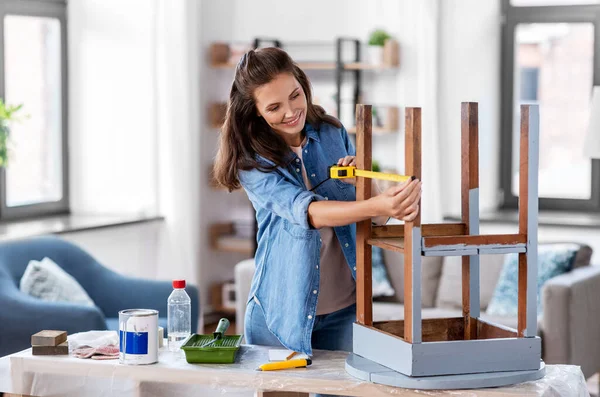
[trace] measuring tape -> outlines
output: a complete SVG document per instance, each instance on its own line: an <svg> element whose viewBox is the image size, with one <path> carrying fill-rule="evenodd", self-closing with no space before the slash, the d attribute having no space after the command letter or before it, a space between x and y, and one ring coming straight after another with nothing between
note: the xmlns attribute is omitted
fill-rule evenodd
<svg viewBox="0 0 600 397"><path fill-rule="evenodd" d="M415 177L409 176L379 172L363 170L359 170L354 166L340 166L334 165L329 168L329 174L330 178L335 179L362 177L376 179L398 182L404 182L411 179Z"/></svg>

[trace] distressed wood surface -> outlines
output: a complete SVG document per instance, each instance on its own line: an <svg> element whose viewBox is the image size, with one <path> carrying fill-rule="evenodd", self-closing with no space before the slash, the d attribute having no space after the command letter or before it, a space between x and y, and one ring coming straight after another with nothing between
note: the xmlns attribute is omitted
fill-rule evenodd
<svg viewBox="0 0 600 397"><path fill-rule="evenodd" d="M500 234L496 235L475 235L459 236L437 237L423 237L423 245L424 249L431 249L435 248L444 249L450 249L451 247L462 248L477 248L480 246L493 246L497 245L499 248L504 245L517 245L526 243L526 235L522 234Z"/></svg>
<svg viewBox="0 0 600 397"><path fill-rule="evenodd" d="M446 224L425 224L421 225L421 233L423 237L436 236L459 236L467 234L466 231L466 227L464 223L448 223ZM372 238L404 238L404 225L386 225L384 226L372 226Z"/></svg>
<svg viewBox="0 0 600 397"><path fill-rule="evenodd" d="M32 355L69 355L69 346L67 341L55 346L49 345L32 345Z"/></svg>
<svg viewBox="0 0 600 397"><path fill-rule="evenodd" d="M515 338L518 336L517 331L509 327L504 326L500 324L497 324L480 319L477 319L477 330L478 328L477 337L479 339L484 339L507 338Z"/></svg>
<svg viewBox="0 0 600 397"><path fill-rule="evenodd" d="M519 233L526 236L527 246L527 252L519 254L518 263L518 332L521 337L534 337L537 333L537 272L538 184L539 143L539 106L521 105L519 181Z"/></svg>
<svg viewBox="0 0 600 397"><path fill-rule="evenodd" d="M417 376L429 376L472 373L507 371L534 370L540 367L541 345L541 338L510 338L477 340L479 339L415 344L412 351L414 363L413 374Z"/></svg>
<svg viewBox="0 0 600 397"><path fill-rule="evenodd" d="M526 245L517 245L519 246L506 247L486 248L482 248L478 249L480 255L495 255L513 253L521 253L526 252Z"/></svg>
<svg viewBox="0 0 600 397"><path fill-rule="evenodd" d="M67 332L60 330L43 330L31 336L31 346L57 346L67 341Z"/></svg>
<svg viewBox="0 0 600 397"><path fill-rule="evenodd" d="M421 335L413 335L416 326L421 325L416 323L420 318L421 305L420 304L420 280L415 283L414 276L414 267L417 260L420 268L420 263L421 249L414 253L413 228L421 226L421 213L422 209L421 206L417 216L412 222L405 222L404 227L404 232L405 236L404 245L407 249L404 250L404 300L405 340L411 343L419 343L421 339ZM421 180L421 108L406 108L405 113L405 175L412 175Z"/></svg>
<svg viewBox="0 0 600 397"><path fill-rule="evenodd" d="M459 249L443 250L439 249L431 250L424 250L422 255L428 257L441 256L470 256L478 254L479 250L475 248L469 248L465 249Z"/></svg>
<svg viewBox="0 0 600 397"><path fill-rule="evenodd" d="M405 242L404 238L372 238L367 241L367 243L373 246L377 246L381 248L398 252L403 253L404 251L404 246Z"/></svg>
<svg viewBox="0 0 600 397"><path fill-rule="evenodd" d="M422 342L430 342L456 340L462 340L464 335L464 325L462 316L455 318L445 318L423 319L422 322ZM395 320L393 321L374 322L373 327L404 339L404 320Z"/></svg>
<svg viewBox="0 0 600 397"><path fill-rule="evenodd" d="M529 125L528 121L529 117L529 107L525 106L521 106L520 137L520 155L519 178L519 233L526 236L528 232L528 202L527 198L528 190L528 174L529 170L527 165L528 161L528 146ZM518 255L518 332L520 336L524 336L527 319L527 296L526 292L527 286L527 255L524 253Z"/></svg>
<svg viewBox="0 0 600 397"><path fill-rule="evenodd" d="M479 185L478 170L478 103L463 102L461 106L461 207L462 222L466 225L466 234L479 234L477 219L473 219L473 212L479 212L478 200L471 200L471 193L478 190ZM479 289L478 256L462 256L462 305L465 331L464 335L465 339L475 339L477 330L476 322L472 320L474 316L479 318Z"/></svg>
<svg viewBox="0 0 600 397"><path fill-rule="evenodd" d="M367 241L371 235L371 220L368 219L357 224L356 265L357 263L356 278L357 320L360 324L368 325L372 325L372 250ZM357 134L356 138L357 146L357 157L356 155L357 168L369 170L372 168L372 109L370 105L357 104L356 109L356 118ZM371 197L371 180L366 178L357 178L356 189L356 201L367 200Z"/></svg>

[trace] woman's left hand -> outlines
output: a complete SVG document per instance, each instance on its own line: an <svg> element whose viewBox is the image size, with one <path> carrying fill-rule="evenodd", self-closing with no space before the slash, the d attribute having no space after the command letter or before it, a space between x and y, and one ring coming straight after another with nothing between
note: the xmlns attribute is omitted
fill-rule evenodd
<svg viewBox="0 0 600 397"><path fill-rule="evenodd" d="M344 158L340 158L337 163L338 166L356 166L356 160L355 156L345 156ZM356 185L356 178L342 178L341 181L352 185Z"/></svg>

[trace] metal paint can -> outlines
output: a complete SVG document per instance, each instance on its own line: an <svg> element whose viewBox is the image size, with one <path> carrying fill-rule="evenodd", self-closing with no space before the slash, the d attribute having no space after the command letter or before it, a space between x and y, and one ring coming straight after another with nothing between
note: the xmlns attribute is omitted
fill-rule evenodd
<svg viewBox="0 0 600 397"><path fill-rule="evenodd" d="M119 312L119 329L120 349L119 360L121 364L136 365L152 364L158 362L158 311L147 309L127 309Z"/></svg>

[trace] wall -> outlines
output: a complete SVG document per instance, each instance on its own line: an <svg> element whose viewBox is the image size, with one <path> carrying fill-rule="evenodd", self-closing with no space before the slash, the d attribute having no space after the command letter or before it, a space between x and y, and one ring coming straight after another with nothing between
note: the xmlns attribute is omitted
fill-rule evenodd
<svg viewBox="0 0 600 397"><path fill-rule="evenodd" d="M441 11L439 85L439 119L441 147L442 180L444 196L444 214L460 214L460 163L461 149L460 144L461 102L472 101L479 103L479 130L480 206L483 211L496 208L499 182L498 172L499 149L500 75L501 13L500 0L445 0L440 2Z"/></svg>
<svg viewBox="0 0 600 397"><path fill-rule="evenodd" d="M99 212L114 213L155 212L158 206L157 197L158 185L157 176L156 104L154 68L155 35L154 30L154 5L148 6L147 0L131 0L123 2L116 0L79 0L68 4L69 34L69 109L70 179L72 211L77 212Z"/></svg>

